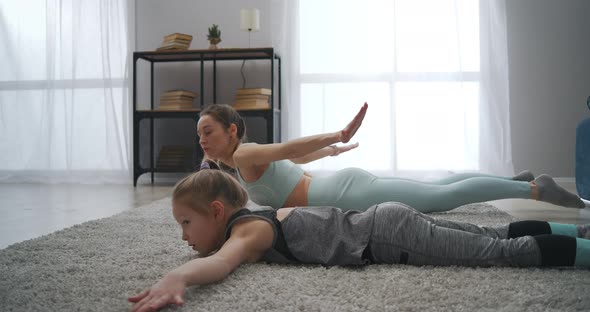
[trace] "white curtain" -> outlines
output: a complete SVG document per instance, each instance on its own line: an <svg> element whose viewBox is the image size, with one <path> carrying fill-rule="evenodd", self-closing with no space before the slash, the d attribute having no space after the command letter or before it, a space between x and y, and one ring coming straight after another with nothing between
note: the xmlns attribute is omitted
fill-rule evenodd
<svg viewBox="0 0 590 312"><path fill-rule="evenodd" d="M96 183L111 182L131 183L129 172L129 107L127 79L128 40L127 25L127 0L85 0L0 0L0 69L0 182L20 182L24 181Z"/></svg>
<svg viewBox="0 0 590 312"><path fill-rule="evenodd" d="M287 58L285 69L285 89L289 91L284 99L283 140L314 134L339 130L347 124L365 101L369 104L368 113L361 128L353 140L360 143L360 148L334 158L330 157L307 165L306 169L317 172L335 170L351 166L360 167L381 175L394 175L418 178L432 178L452 172L476 171L505 175L513 174L510 139L505 1L451 0L322 0L274 1L274 8L276 35L273 42Z"/></svg>

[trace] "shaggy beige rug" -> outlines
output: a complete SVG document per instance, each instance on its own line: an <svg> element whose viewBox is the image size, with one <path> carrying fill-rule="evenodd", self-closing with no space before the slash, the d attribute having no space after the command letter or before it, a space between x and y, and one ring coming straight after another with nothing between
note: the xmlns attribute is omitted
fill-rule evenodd
<svg viewBox="0 0 590 312"><path fill-rule="evenodd" d="M189 288L186 293L186 305L178 311L450 311L563 311L590 310L590 271L577 269L527 269L505 268L417 267L399 265L375 265L358 268L333 267L329 268L313 265L275 265L259 263L241 266L223 282L209 286ZM126 298L153 284L165 273L195 256L181 239L180 230L172 218L169 198L111 217L85 223L45 236L13 245L0 251L0 311L126 311L131 307ZM439 217L488 225L512 221L510 216L487 204L473 204L436 216Z"/></svg>

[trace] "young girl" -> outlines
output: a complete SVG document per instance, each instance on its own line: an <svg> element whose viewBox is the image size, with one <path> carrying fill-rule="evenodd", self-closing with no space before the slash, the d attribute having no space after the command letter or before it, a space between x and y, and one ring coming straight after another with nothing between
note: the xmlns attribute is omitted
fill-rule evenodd
<svg viewBox="0 0 590 312"><path fill-rule="evenodd" d="M397 263L415 265L510 266L569 266L590 267L589 225L575 225L536 221L517 222L497 227L480 227L472 224L434 219L403 204L391 202L373 206L363 212L353 210L346 212L334 207L289 208L253 211L243 208L248 200L247 192L231 175L219 170L205 169L190 175L177 183L173 192L172 213L182 229L182 239L202 256L186 263L168 273L157 283L128 300L134 303L132 311L151 311L171 304L182 305L185 287L212 283L222 280L242 263L261 261L284 263L312 263L328 265L359 265L371 263Z"/></svg>
<svg viewBox="0 0 590 312"><path fill-rule="evenodd" d="M447 211L466 204L508 198L535 199L567 207L584 208L584 204L577 195L570 193L556 184L550 176L542 175L533 181L534 177L530 172L524 172L514 177L502 177L479 174L460 174L435 182L422 182L405 179L377 177L359 168L346 168L328 176L313 177L295 164L307 163L328 156L334 156L357 147L357 144L341 146L333 145L339 142L346 143L353 137L362 122L368 107L366 102L352 121L341 131L305 137L283 143L265 144L241 144L246 131L244 122L237 112L229 105L209 105L201 112L197 127L197 132L200 138L199 142L207 158L217 161L237 170L237 178L246 189L252 201L264 206L278 207L311 206L335 206L344 210L355 209L365 209L373 205L390 201L402 202L422 212Z"/></svg>

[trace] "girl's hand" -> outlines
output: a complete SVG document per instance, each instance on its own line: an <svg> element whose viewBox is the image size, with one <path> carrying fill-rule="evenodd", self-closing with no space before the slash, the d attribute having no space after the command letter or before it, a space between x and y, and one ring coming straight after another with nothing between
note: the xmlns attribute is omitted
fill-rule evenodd
<svg viewBox="0 0 590 312"><path fill-rule="evenodd" d="M347 145L341 146L337 146L333 145L329 146L334 149L333 153L329 156L337 156L342 153L346 152L358 147L359 145L359 143L356 143Z"/></svg>
<svg viewBox="0 0 590 312"><path fill-rule="evenodd" d="M360 110L351 122L341 131L340 136L340 141L343 143L347 143L354 135L360 126L361 125L366 113L368 106L369 105L365 102L363 106L362 106Z"/></svg>
<svg viewBox="0 0 590 312"><path fill-rule="evenodd" d="M131 311L134 312L151 311L155 311L168 305L172 304L180 306L184 304L183 296L186 286L182 279L178 276L172 274L168 274L157 283L150 288L143 291L139 294L133 297L129 297L128 301L135 303Z"/></svg>

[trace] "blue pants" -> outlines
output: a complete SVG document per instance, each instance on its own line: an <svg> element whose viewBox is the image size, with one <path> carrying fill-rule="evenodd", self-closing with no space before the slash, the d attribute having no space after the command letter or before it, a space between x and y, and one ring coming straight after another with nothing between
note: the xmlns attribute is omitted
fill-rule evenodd
<svg viewBox="0 0 590 312"><path fill-rule="evenodd" d="M478 174L460 174L435 182L424 182L392 177L377 177L366 171L356 168L347 168L328 176L314 176L311 181L308 192L308 206L333 206L338 207L345 211L350 210L366 209L373 205L385 202L400 202L408 205L422 212L434 212L447 211L466 204L509 198L531 199L531 188L529 182L516 181L506 177L501 177Z"/></svg>

